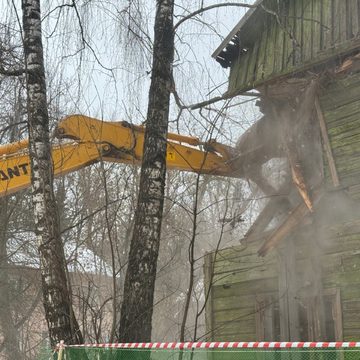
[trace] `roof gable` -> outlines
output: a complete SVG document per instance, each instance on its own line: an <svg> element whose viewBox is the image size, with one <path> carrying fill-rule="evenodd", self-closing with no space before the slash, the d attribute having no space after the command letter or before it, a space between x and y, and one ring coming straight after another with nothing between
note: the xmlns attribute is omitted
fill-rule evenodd
<svg viewBox="0 0 360 360"><path fill-rule="evenodd" d="M254 88L278 77L292 75L339 58L352 52L360 49L360 10L356 1L332 0L264 0L256 2L258 6L249 10L245 16L229 35L224 43L217 49L213 55L224 66L230 66L229 92L239 92Z"/></svg>

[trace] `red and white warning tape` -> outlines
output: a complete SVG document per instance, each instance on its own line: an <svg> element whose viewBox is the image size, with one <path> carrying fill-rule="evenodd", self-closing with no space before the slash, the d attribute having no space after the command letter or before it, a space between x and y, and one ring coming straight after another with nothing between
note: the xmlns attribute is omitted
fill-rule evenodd
<svg viewBox="0 0 360 360"><path fill-rule="evenodd" d="M172 342L156 342L154 343L108 343L92 344L70 345L67 347L107 348L117 348L140 349L216 349L223 349L252 348L269 349L292 348L322 348L360 348L360 342L186 342L182 343Z"/></svg>

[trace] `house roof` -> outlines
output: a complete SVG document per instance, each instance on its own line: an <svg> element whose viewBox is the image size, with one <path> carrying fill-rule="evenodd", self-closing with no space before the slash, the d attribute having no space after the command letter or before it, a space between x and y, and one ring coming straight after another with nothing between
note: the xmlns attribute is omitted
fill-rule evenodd
<svg viewBox="0 0 360 360"><path fill-rule="evenodd" d="M255 12L259 9L259 5L261 5L262 4L264 0L256 0L252 7L248 9L246 13L240 20L232 30L226 37L213 53L212 56L214 58L218 61L219 56L221 57L224 52L229 44L234 41L234 39L242 28L250 19Z"/></svg>
<svg viewBox="0 0 360 360"><path fill-rule="evenodd" d="M213 54L214 59L226 68L231 67L229 78L228 94L238 94L252 89L256 89L275 80L304 76L309 72L321 73L326 69L332 69L341 64L345 57L357 54L360 50L360 22L351 20L360 16L360 9L353 3L351 9L351 17L346 9L344 0L332 0L336 9L341 9L335 17L331 8L321 6L323 0L306 1L307 7L302 6L303 0L288 1L284 0L273 1L269 0L257 0L250 8Z"/></svg>

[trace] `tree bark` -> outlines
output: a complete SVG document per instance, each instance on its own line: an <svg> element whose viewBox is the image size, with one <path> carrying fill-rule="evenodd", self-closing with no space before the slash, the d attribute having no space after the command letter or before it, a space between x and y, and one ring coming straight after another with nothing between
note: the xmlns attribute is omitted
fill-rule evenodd
<svg viewBox="0 0 360 360"><path fill-rule="evenodd" d="M4 198L0 200L0 333L3 338L0 348L0 358L9 359L21 359L23 358L20 351L19 340L19 335L13 319L11 305L11 290L9 281L8 268L7 241L7 234L9 218L8 211L8 199ZM3 347L3 351L1 351L2 345Z"/></svg>
<svg viewBox="0 0 360 360"><path fill-rule="evenodd" d="M149 100L144 143L144 152L141 171L139 193L133 234L130 248L128 266L124 287L124 297L121 309L119 336L119 342L143 342L151 340L151 335L154 291L157 263L159 248L163 208L166 171L166 143L168 127L168 121L174 47L173 14L174 0L158 0L157 4L154 31L154 40L152 74L151 84L149 92Z"/></svg>
<svg viewBox="0 0 360 360"><path fill-rule="evenodd" d="M17 199L13 202L6 197L0 199L0 337L4 338L0 346L0 358L9 359L9 360L14 358L19 359L23 358L20 348L20 339L19 332L16 326L14 317L12 304L14 300L13 297L10 274L8 270L10 261L7 247L9 238L8 232L10 220L17 202ZM15 95L13 111L14 115L9 117L9 136L7 140L11 143L15 141L15 125L21 121L20 115L22 102L20 96ZM16 89L14 93L16 94Z"/></svg>
<svg viewBox="0 0 360 360"><path fill-rule="evenodd" d="M51 345L53 346L61 340L69 344L82 342L82 337L72 308L69 290L69 286L66 275L66 265L64 251L60 235L59 218L53 188L53 168L49 136L49 119L47 107L45 75L41 31L40 0L22 0L25 62L26 66L29 145L31 164L32 198L34 208L35 228L40 258L43 296L43 300Z"/></svg>

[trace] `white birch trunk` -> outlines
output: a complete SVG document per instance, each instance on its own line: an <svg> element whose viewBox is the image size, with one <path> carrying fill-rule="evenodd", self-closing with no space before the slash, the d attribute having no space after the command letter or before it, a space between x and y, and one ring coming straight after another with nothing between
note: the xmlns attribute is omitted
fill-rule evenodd
<svg viewBox="0 0 360 360"><path fill-rule="evenodd" d="M59 219L53 189L53 174L49 134L49 118L47 109L46 88L41 32L40 0L22 0L24 41L24 49L26 66L28 109L29 148L31 161L32 200L34 208L35 226L41 265L43 300L51 344L54 345L62 339L67 343L77 343L82 342L82 337L73 312L69 292L69 285L67 281L64 251L60 236Z"/></svg>

